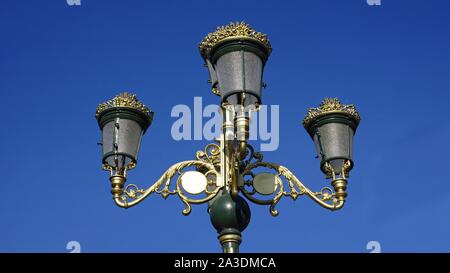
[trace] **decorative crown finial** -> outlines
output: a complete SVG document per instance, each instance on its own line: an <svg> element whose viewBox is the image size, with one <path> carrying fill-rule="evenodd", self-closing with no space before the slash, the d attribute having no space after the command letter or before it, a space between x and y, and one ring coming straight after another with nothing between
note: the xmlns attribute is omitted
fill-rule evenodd
<svg viewBox="0 0 450 273"><path fill-rule="evenodd" d="M106 102L99 104L96 110L96 117L98 118L101 113L106 110L111 108L118 107L122 107L131 108L139 111L146 115L150 120L152 117L152 111L146 106L138 100L136 95L127 92L123 92L116 96L112 99Z"/></svg>
<svg viewBox="0 0 450 273"><path fill-rule="evenodd" d="M229 25L217 27L216 31L208 34L201 42L199 45L199 49L201 54L204 59L207 59L212 48L224 41L230 39L236 39L240 38L254 40L258 42L264 46L267 50L268 54L270 55L272 48L269 40L268 39L267 35L260 32L255 31L250 25L244 22L239 22L233 23L232 21Z"/></svg>
<svg viewBox="0 0 450 273"><path fill-rule="evenodd" d="M314 120L318 117L331 113L339 113L339 112L347 114L350 116L358 123L360 122L360 116L353 104L349 105L345 105L340 102L338 98L325 98L317 108L308 108L308 112L303 121L303 124L305 128Z"/></svg>

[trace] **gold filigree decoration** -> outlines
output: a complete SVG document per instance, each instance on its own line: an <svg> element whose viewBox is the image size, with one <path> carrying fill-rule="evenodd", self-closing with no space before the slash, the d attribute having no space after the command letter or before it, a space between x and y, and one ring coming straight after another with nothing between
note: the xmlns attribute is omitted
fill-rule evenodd
<svg viewBox="0 0 450 273"><path fill-rule="evenodd" d="M325 98L317 108L308 108L308 112L303 121L303 124L305 128L309 126L310 123L318 117L326 114L333 113L344 113L351 116L358 124L360 120L360 116L353 104L349 105L345 105L340 102L338 98Z"/></svg>
<svg viewBox="0 0 450 273"><path fill-rule="evenodd" d="M326 161L325 166L325 175L326 179L329 179L336 180L337 177L335 172L330 163ZM352 165L351 161L349 160L347 160L343 163L341 171L341 177L345 179L349 177L349 173L351 169Z"/></svg>
<svg viewBox="0 0 450 273"><path fill-rule="evenodd" d="M102 170L111 172L110 173L110 176L117 175L121 175L126 176L128 170L131 170L135 168L136 166L136 162L132 161L126 166L121 168L110 166L109 164L105 163L102 164ZM115 165L117 166L118 164L116 163Z"/></svg>
<svg viewBox="0 0 450 273"><path fill-rule="evenodd" d="M317 203L326 209L335 210L342 208L344 202L339 200L334 191L327 187L324 188L320 191L314 192L307 188L290 170L285 167L275 163L265 162L257 162L248 165L242 175L253 175L252 170L261 167L269 168L277 172L279 178L283 177L286 179L289 189L285 191L285 185L281 179L276 179L276 191L272 199L264 200L258 199L254 197L254 190L249 192L243 187L241 187L241 191L248 200L261 205L270 205L269 209L271 216L277 216L279 213L275 207L283 196L288 196L295 200L302 195L307 195Z"/></svg>
<svg viewBox="0 0 450 273"><path fill-rule="evenodd" d="M203 149L205 150L198 151L196 152L196 156L197 160L203 161L215 165L220 165L220 154L221 150L220 146L214 143L210 143Z"/></svg>
<svg viewBox="0 0 450 273"><path fill-rule="evenodd" d="M243 161L244 165L246 166L252 163L259 162L261 162L262 161L264 156L263 155L261 152L255 150L252 145L251 145L247 143L246 146L248 153L247 159Z"/></svg>
<svg viewBox="0 0 450 273"><path fill-rule="evenodd" d="M191 211L191 204L200 204L205 203L214 198L223 187L216 187L210 191L207 187L204 191L206 197L198 199L194 199L187 196L184 192L181 183L181 177L185 168L192 167L202 168L202 169L207 170L204 175L209 178L208 185L215 183L211 179L219 177L220 175L215 169L214 165L207 162L196 160L190 160L177 163L168 168L164 173L154 184L145 190L140 188L134 184L130 184L124 189L123 193L120 197L114 198L116 204L121 207L128 208L136 205L141 202L152 193L160 194L165 199L171 195L177 195L185 205L185 209L182 212L183 215L189 215ZM175 187L172 191L170 188L172 180L176 176L178 176Z"/></svg>
<svg viewBox="0 0 450 273"><path fill-rule="evenodd" d="M112 99L106 102L99 104L96 110L96 117L98 118L99 115L104 111L111 108L118 107L122 107L131 108L139 111L146 115L151 121L153 114L153 113L150 109L137 99L137 97L135 94L131 94L127 92L123 92L116 96Z"/></svg>
<svg viewBox="0 0 450 273"><path fill-rule="evenodd" d="M237 39L242 38L254 40L258 42L264 46L267 50L270 55L272 48L270 42L266 34L261 33L256 31L248 24L244 22L239 22L233 23L233 22L228 25L217 27L216 31L208 34L201 42L199 45L199 49L201 54L204 59L207 59L212 48L219 44L225 40L236 38Z"/></svg>
<svg viewBox="0 0 450 273"><path fill-rule="evenodd" d="M145 190L139 188L137 185L133 184L128 184L124 191L124 192L128 197L132 199L136 199L141 195L145 193Z"/></svg>

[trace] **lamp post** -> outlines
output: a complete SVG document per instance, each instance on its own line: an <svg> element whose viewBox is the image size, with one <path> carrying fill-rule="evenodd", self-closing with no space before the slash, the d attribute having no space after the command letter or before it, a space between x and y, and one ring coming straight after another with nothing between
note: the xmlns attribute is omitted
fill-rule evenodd
<svg viewBox="0 0 450 273"><path fill-rule="evenodd" d="M353 166L352 155L353 136L361 119L353 105L342 105L338 99L325 99L318 108L310 108L303 121L303 125L315 144L320 162L320 168L327 179L331 179L332 188L326 187L319 191L313 191L308 188L287 168L276 163L264 162L262 153L257 151L248 143L249 133L250 113L257 110L262 102L263 70L272 48L267 36L252 29L247 23L231 23L207 35L198 47L208 69L213 93L220 96L223 122L221 138L215 143L210 143L203 150L197 151L195 160L181 161L168 168L154 184L145 189L141 188L134 184L126 184L127 172L136 166L138 153L142 136L150 126L153 118L153 112L139 101L135 95L123 93L97 107L96 116L102 135L102 168L110 172L111 191L115 204L123 208L128 208L138 204L153 193L166 198L172 195L177 195L185 205L182 213L187 216L191 211L191 205L207 203L211 221L218 233L223 252L228 253L238 253L242 237L241 233L249 224L251 212L247 201L268 206L272 216L278 216L277 204L284 195L295 200L302 195L307 196L324 208L335 211L342 208L345 202L348 175Z"/></svg>

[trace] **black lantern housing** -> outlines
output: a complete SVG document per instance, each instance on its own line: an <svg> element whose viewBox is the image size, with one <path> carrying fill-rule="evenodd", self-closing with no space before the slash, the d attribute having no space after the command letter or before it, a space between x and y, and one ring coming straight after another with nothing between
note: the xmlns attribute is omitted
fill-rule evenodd
<svg viewBox="0 0 450 273"><path fill-rule="evenodd" d="M127 169L132 169L137 162L137 158L142 137L152 122L153 114L149 109L137 100L136 96L126 93L117 96L113 99L100 105L97 109L96 116L99 126L102 132L102 162L104 167L119 171L123 171Z"/></svg>
<svg viewBox="0 0 450 273"><path fill-rule="evenodd" d="M324 164L329 163L336 174L341 174L344 165L346 161L351 162L348 171L353 167L352 153L353 155L353 137L359 124L360 118L359 114L356 110L353 105L342 105L338 99L325 99L318 108L311 108L304 120L304 126L307 131L313 140L315 144L318 155L321 162L320 167L323 172L328 173Z"/></svg>

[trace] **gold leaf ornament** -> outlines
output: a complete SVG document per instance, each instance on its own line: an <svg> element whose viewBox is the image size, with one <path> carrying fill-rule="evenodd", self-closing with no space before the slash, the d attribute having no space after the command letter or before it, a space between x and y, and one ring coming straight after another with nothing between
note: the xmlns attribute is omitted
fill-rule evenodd
<svg viewBox="0 0 450 273"><path fill-rule="evenodd" d="M253 40L259 43L264 46L267 50L268 54L270 55L272 48L269 40L266 34L261 33L256 31L248 24L244 22L239 22L233 23L233 22L225 26L217 27L216 31L208 34L199 44L199 49L202 56L205 59L209 58L210 53L213 48L223 42L227 40L234 39L246 39Z"/></svg>
<svg viewBox="0 0 450 273"><path fill-rule="evenodd" d="M141 102L138 100L136 95L127 92L123 92L116 96L112 99L106 102L99 104L96 110L96 117L98 118L101 113L106 110L112 108L118 107L122 107L131 108L139 111L143 113L150 118L152 117L152 111L146 106Z"/></svg>

